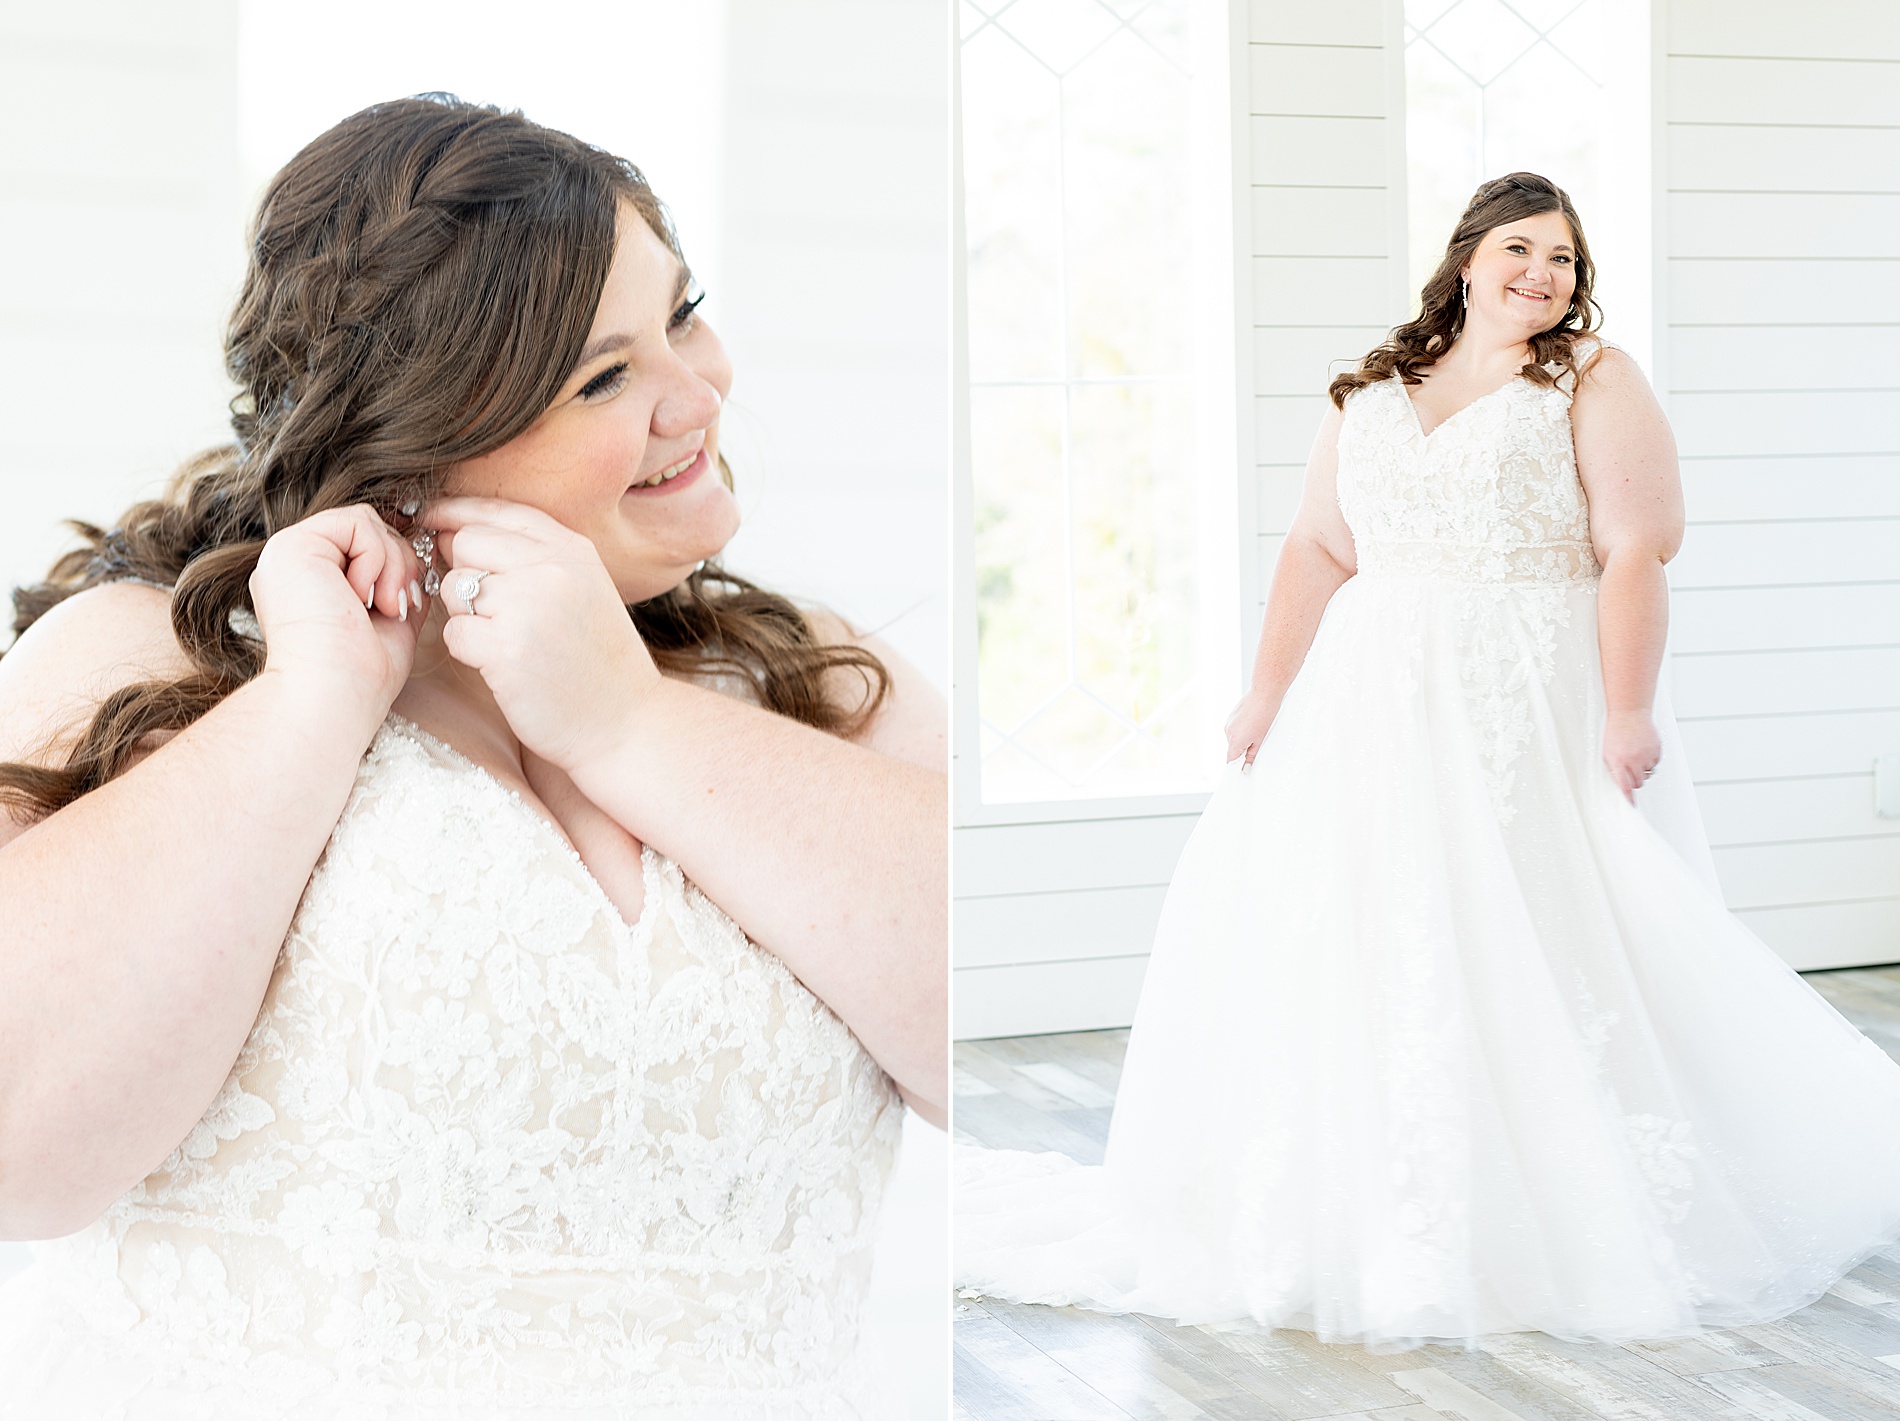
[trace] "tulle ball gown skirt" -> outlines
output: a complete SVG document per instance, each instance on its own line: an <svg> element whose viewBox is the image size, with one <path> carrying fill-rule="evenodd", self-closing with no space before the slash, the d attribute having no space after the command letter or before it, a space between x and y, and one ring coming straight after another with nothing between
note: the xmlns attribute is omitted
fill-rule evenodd
<svg viewBox="0 0 1900 1421"><path fill-rule="evenodd" d="M1124 1068L1104 1167L1080 1167L1056 1155L960 1151L957 1212L959 1284L992 1297L1145 1313L1190 1322L1251 1321L1389 1349L1519 1329L1596 1340L1650 1339L1767 1320L1804 1305L1900 1230L1900 1070L1722 907L1667 706L1662 769L1630 807L1600 762L1603 704L1594 581L1467 584L1361 574L1340 589L1251 771L1230 764L1185 850L1167 896Z"/></svg>

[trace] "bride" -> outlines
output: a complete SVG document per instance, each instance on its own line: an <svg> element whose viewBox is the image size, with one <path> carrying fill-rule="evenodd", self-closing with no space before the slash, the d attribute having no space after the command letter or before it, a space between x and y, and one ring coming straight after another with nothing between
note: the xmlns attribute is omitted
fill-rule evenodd
<svg viewBox="0 0 1900 1421"><path fill-rule="evenodd" d="M1275 578L1250 690L1228 722L1230 763L1184 852L1167 895L1123 1071L1104 1166L1084 1169L1059 1156L960 1151L957 1208L959 1284L994 1298L1303 1329L1388 1350L1515 1329L1598 1340L1656 1338L1771 1319L1805 1305L1900 1229L1900 1070L1723 909L1658 674L1666 638L1666 564L1684 530L1672 439L1636 365L1592 336L1591 257L1570 200L1545 179L1517 172L1478 189L1422 295L1422 313L1335 382Z"/></svg>
<svg viewBox="0 0 1900 1421"><path fill-rule="evenodd" d="M717 443L730 372L657 198L631 165L516 115L435 96L372 106L313 141L269 185L228 339L236 442L188 467L169 498L136 506L18 598L20 639L0 666L0 1173L0 1237L58 1239L0 1295L0 1415L30 1417L662 1418L747 1421L869 1417L856 1328L903 1105L940 1119L946 1089L942 712L926 682L872 640L717 567L738 515Z"/></svg>

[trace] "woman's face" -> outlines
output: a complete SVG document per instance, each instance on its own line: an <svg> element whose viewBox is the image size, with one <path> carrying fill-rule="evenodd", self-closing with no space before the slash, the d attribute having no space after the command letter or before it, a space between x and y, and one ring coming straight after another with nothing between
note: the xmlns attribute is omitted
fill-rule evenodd
<svg viewBox="0 0 1900 1421"><path fill-rule="evenodd" d="M1567 312L1576 284L1576 256L1573 235L1562 213L1553 211L1515 220L1485 233L1462 273L1469 282L1470 318L1497 324L1526 338L1555 326Z"/></svg>
<svg viewBox="0 0 1900 1421"><path fill-rule="evenodd" d="M720 410L731 383L731 364L717 336L695 313L689 273L630 205L621 205L617 249L582 356L549 409L529 429L499 448L452 469L448 492L506 499L536 507L593 542L625 602L645 601L674 587L729 541L740 523L737 502L719 474L717 441Z"/></svg>

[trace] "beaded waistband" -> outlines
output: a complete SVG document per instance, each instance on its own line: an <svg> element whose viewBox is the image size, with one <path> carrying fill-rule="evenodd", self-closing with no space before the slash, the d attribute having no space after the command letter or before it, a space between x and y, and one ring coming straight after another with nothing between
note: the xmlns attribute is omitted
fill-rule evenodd
<svg viewBox="0 0 1900 1421"><path fill-rule="evenodd" d="M1585 541L1544 542L1504 550L1489 544L1465 544L1443 541L1391 542L1364 538L1356 546L1359 577L1422 579L1466 583L1528 584L1594 584L1601 572L1591 544Z"/></svg>

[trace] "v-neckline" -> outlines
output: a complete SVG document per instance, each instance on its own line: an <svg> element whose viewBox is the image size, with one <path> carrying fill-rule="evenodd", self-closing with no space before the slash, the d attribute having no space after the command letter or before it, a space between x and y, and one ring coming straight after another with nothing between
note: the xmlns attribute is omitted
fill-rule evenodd
<svg viewBox="0 0 1900 1421"><path fill-rule="evenodd" d="M1421 439L1427 443L1448 425L1482 402L1502 393L1523 379L1522 374L1515 375L1497 387L1474 398L1435 424L1429 432L1424 429L1418 407L1411 397L1402 376L1396 374L1392 377L1396 384L1398 392L1410 411L1414 427Z"/></svg>
<svg viewBox="0 0 1900 1421"><path fill-rule="evenodd" d="M391 710L384 724L425 746L442 752L455 766L469 772L506 798L516 812L532 822L533 829L560 850L572 863L613 921L637 939L647 928L657 900L655 863L648 856L659 857L649 845L641 843L642 902L639 917L629 921L560 826L529 804L522 795L493 772L436 735L401 714Z"/></svg>

